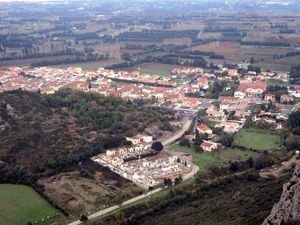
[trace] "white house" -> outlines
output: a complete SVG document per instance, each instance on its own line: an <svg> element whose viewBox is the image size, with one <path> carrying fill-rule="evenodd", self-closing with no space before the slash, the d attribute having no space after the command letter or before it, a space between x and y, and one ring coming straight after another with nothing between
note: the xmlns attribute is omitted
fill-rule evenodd
<svg viewBox="0 0 300 225"><path fill-rule="evenodd" d="M209 141L205 141L201 144L201 148L205 151L209 151L210 152L216 149L217 149L217 143L216 143Z"/></svg>

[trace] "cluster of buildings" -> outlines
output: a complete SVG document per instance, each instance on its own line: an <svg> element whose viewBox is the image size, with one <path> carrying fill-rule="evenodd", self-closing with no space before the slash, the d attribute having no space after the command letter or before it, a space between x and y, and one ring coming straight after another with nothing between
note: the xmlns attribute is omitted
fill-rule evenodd
<svg viewBox="0 0 300 225"><path fill-rule="evenodd" d="M209 123L199 123L196 128L201 136L202 140L200 147L205 151L212 151L221 146L220 139L214 132L215 129L229 135L239 131L248 121L258 122L262 122L272 129L282 129L284 123L288 118L294 107L295 98L300 96L300 86L289 87L287 92L279 95L275 93L268 92L268 80L273 79L283 81L288 81L290 76L286 73L280 73L266 72L258 73L249 71L241 76L236 69L231 69L223 68L219 71L209 72L204 72L203 75L192 81L183 91L188 93L191 92L195 93L203 91L207 90L213 82L217 80L222 81L226 81L237 84L231 95L221 96L215 101L210 103L205 110L205 115ZM262 110L257 110L257 106L261 106ZM224 90L229 90L230 88L225 87Z"/></svg>
<svg viewBox="0 0 300 225"><path fill-rule="evenodd" d="M212 83L213 79L211 79L209 75L206 72L203 76L199 76L197 79L193 80L190 84L185 87L184 87L183 91L185 94L192 93L199 93L199 90L206 90L208 89L210 84ZM200 96L203 97L204 97L204 95Z"/></svg>
<svg viewBox="0 0 300 225"><path fill-rule="evenodd" d="M157 76L142 74L135 76L135 73L121 72L115 72L111 70L107 70L100 68L97 72L93 71L85 71L80 68L71 67L66 69L62 69L50 67L31 68L25 67L11 67L0 69L0 92L17 89L21 89L36 92L38 91L49 94L53 93L61 88L71 88L87 92L90 91L99 93L108 96L113 96L120 97L126 100L140 99L149 100L154 100L161 104L168 102L173 103L178 103L186 105L198 106L200 103L198 99L192 99L188 98L175 87L172 82L170 84L170 78L162 78L161 80L157 80ZM115 74L125 76L129 79L133 75L132 81L140 78L140 82L116 82L114 78ZM156 82L159 86L152 85Z"/></svg>
<svg viewBox="0 0 300 225"><path fill-rule="evenodd" d="M191 172L192 168L192 164L165 150L160 152L151 149L149 145L136 144L129 147L123 147L115 149L107 150L106 153L101 154L92 158L92 160L108 168L123 177L130 180L139 186L147 189L163 183L164 179L167 178L174 180L177 177L182 176Z"/></svg>
<svg viewBox="0 0 300 225"><path fill-rule="evenodd" d="M0 69L0 92L5 91L17 89L21 89L31 91L40 91L43 93L52 93L62 88L71 88L78 89L84 91L88 91L89 87L88 80L92 79L98 75L94 72L83 72L81 68L75 68L61 69L48 67L32 68L11 67L9 68ZM94 82L99 85L104 84L108 84L108 80L103 78L98 80Z"/></svg>
<svg viewBox="0 0 300 225"><path fill-rule="evenodd" d="M202 74L204 70L201 68L200 67L196 68L187 67L177 68L177 67L175 68L170 72L175 75L178 74L187 74L185 75L194 74Z"/></svg>

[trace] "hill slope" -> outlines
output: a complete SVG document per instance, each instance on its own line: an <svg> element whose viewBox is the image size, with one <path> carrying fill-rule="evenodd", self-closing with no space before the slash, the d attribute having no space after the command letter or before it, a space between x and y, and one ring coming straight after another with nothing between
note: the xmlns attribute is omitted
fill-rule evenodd
<svg viewBox="0 0 300 225"><path fill-rule="evenodd" d="M107 148L128 144L123 136L128 135L133 135L140 132L144 132L147 127L156 127L156 130L173 130L167 121L174 118L174 113L166 110L137 105L130 102L126 102L119 98L110 97L106 97L96 94L67 90L61 90L52 95L44 95L18 90L0 94L0 182L23 183L33 184L41 177L47 177L71 168L77 165L78 162L88 159L91 156L102 152Z"/></svg>
<svg viewBox="0 0 300 225"><path fill-rule="evenodd" d="M245 174L238 176L234 176L230 178L221 179L208 185L195 184L193 185L184 185L178 188L174 187L170 194L163 198L158 198L151 201L127 208L120 212L116 215L106 218L101 221L92 223L94 225L150 225L154 224L159 225L218 225L239 225L243 224L250 225L260 225L269 213L273 205L280 198L283 183L289 180L287 176L276 179L263 179L254 174ZM121 221L119 215L124 215Z"/></svg>
<svg viewBox="0 0 300 225"><path fill-rule="evenodd" d="M284 185L282 194L280 199L278 203L275 204L270 214L265 220L263 224L264 225L275 225L286 224L293 225L300 224L300 164L299 164L294 172L293 176L289 182Z"/></svg>

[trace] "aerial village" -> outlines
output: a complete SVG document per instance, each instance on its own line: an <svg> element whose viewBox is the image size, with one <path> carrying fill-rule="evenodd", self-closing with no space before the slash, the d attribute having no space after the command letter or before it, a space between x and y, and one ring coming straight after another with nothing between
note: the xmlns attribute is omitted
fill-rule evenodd
<svg viewBox="0 0 300 225"><path fill-rule="evenodd" d="M183 159L182 159L168 151L157 152L151 148L152 137L140 136L126 139L129 141L133 140L134 145L130 147L123 147L106 151L107 152L91 158L93 160L117 173L121 176L132 181L139 186L146 189L157 186L163 182L166 177L173 180L180 177L181 178L192 172L192 163Z"/></svg>
<svg viewBox="0 0 300 225"><path fill-rule="evenodd" d="M238 68L231 68L220 65L218 69L186 68L174 68L171 72L171 76L164 77L142 73L138 71L117 71L100 68L96 71L85 71L80 68L73 68L61 69L49 67L31 68L10 67L0 70L0 92L19 89L50 94L62 88L72 88L87 92L96 92L106 96L116 96L126 100L142 99L150 104L175 110L193 130L192 135L185 135L191 140L195 140L195 133L201 136L202 140L198 147L203 151L211 152L224 146L219 134L235 134L249 122L262 123L271 129L278 130L283 128L283 124L288 118L290 113L298 107L294 100L300 97L300 86L287 86L286 91L274 91L269 81L289 82L289 73L264 71L256 72ZM190 175L195 169L191 159L187 155L170 152L165 148L161 151L157 151L151 148L151 144L154 142L153 137L142 134L127 138L133 145L109 150L91 159L108 168L123 177L132 181L139 186L147 188L162 184L165 178L174 179L180 177L181 179ZM174 137L168 140L160 140L164 146L178 141L180 137L184 135L185 129L179 135L174 133ZM179 78L183 80L179 83L174 81ZM207 120L201 121L203 115ZM258 108L257 105L264 105Z"/></svg>

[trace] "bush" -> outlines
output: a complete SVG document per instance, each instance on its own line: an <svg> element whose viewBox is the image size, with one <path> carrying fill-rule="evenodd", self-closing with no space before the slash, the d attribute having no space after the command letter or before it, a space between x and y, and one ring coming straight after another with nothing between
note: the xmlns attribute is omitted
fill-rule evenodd
<svg viewBox="0 0 300 225"><path fill-rule="evenodd" d="M153 143L152 142L151 148L154 150L158 151L162 151L164 147L161 142L157 141Z"/></svg>
<svg viewBox="0 0 300 225"><path fill-rule="evenodd" d="M179 145L181 146L185 146L189 148L191 145L189 139L185 138L183 138L179 141Z"/></svg>

